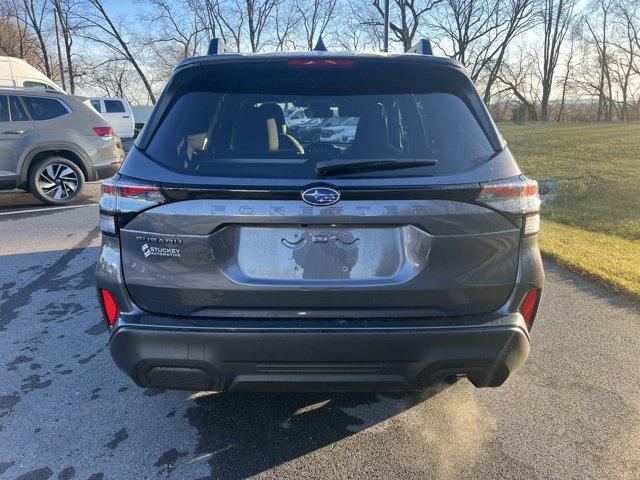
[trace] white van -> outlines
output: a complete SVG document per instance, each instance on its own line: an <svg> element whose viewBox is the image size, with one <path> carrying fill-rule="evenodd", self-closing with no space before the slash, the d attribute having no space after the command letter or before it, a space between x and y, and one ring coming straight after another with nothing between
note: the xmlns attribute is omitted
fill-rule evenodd
<svg viewBox="0 0 640 480"><path fill-rule="evenodd" d="M25 61L14 57L0 56L0 86L4 86L28 88L38 89L52 91L64 92L64 90L38 70Z"/></svg>
<svg viewBox="0 0 640 480"><path fill-rule="evenodd" d="M114 97L91 97L90 100L92 106L111 125L116 135L122 139L130 139L134 137L134 118L131 107L126 99Z"/></svg>

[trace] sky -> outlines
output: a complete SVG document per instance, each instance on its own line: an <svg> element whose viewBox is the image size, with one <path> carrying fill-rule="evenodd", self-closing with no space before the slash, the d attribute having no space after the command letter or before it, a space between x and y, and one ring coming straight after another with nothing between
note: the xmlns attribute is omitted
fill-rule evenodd
<svg viewBox="0 0 640 480"><path fill-rule="evenodd" d="M138 2L131 0L107 0L104 2L107 7L110 7L109 11L113 10L123 14L128 15L132 17L135 16L135 13L138 7ZM135 20L133 17L131 20Z"/></svg>

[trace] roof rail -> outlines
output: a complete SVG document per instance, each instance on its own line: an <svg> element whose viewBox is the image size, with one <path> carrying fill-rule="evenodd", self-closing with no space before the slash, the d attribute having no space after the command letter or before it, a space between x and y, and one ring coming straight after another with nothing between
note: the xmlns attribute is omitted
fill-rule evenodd
<svg viewBox="0 0 640 480"><path fill-rule="evenodd" d="M49 93L65 95L68 94L64 91L52 89L44 89L33 87L29 87L10 85L0 85L0 89L15 90L20 91L31 92L35 94L44 93Z"/></svg>
<svg viewBox="0 0 640 480"><path fill-rule="evenodd" d="M210 43L207 54L210 55L214 55L226 53L230 53L231 51L225 43L221 40L217 38L213 38Z"/></svg>
<svg viewBox="0 0 640 480"><path fill-rule="evenodd" d="M433 51L432 46L430 40L424 38L419 40L416 44L409 49L406 53L413 53L427 55L433 55Z"/></svg>

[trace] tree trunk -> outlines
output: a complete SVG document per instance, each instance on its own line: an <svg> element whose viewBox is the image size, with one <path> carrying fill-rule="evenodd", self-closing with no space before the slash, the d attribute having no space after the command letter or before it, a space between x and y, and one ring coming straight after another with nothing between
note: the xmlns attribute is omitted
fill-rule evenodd
<svg viewBox="0 0 640 480"><path fill-rule="evenodd" d="M54 19L56 39L56 43L58 58L59 69L60 73L63 90L67 89L66 85L65 76L62 57L59 34L59 28L58 15L54 9Z"/></svg>
<svg viewBox="0 0 640 480"><path fill-rule="evenodd" d="M541 109L540 120L545 122L549 121L549 103L551 92L551 85L547 82L543 82L542 86L542 90L541 103L540 105Z"/></svg>
<svg viewBox="0 0 640 480"><path fill-rule="evenodd" d="M55 12L59 21L62 35L65 52L65 58L67 69L67 75L69 86L69 93L75 94L75 71L72 59L72 46L73 40L71 34L68 16L63 15L61 0L56 0L54 3Z"/></svg>
<svg viewBox="0 0 640 480"><path fill-rule="evenodd" d="M125 55L136 71L141 79L146 89L152 104L156 104L156 98L151 87L151 86L142 70L129 49L127 44L122 37L120 33L105 10L100 0L94 1L94 5L97 7L105 21L109 24L110 29Z"/></svg>
<svg viewBox="0 0 640 480"><path fill-rule="evenodd" d="M41 50L43 62L44 62L45 73L47 77L51 78L51 71L47 46L42 32L41 24L36 17L35 7L32 0L29 4L28 0L24 0L24 5L27 17L36 35Z"/></svg>

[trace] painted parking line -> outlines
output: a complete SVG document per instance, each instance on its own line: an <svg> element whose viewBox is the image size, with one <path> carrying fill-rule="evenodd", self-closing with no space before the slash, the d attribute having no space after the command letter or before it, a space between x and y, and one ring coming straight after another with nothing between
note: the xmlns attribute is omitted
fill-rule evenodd
<svg viewBox="0 0 640 480"><path fill-rule="evenodd" d="M8 212L0 212L0 216L12 215L29 213L33 213L47 211L52 211L72 209L94 206L100 205L97 203L92 203L90 204L78 205L55 207L47 207L35 209L28 209L16 211Z"/></svg>

